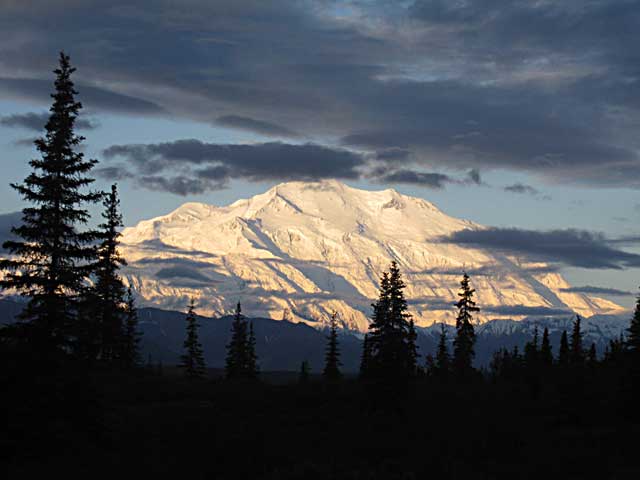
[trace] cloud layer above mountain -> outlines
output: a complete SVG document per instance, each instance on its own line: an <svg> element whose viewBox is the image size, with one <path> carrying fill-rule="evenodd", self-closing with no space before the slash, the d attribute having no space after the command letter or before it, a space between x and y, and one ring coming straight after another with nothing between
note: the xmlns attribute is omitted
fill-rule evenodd
<svg viewBox="0 0 640 480"><path fill-rule="evenodd" d="M438 187L447 181L443 174L460 181L468 172L501 169L533 173L548 182L567 182L594 187L639 187L640 55L635 47L640 39L640 3L636 0L536 2L509 0L383 2L216 1L155 2L36 0L28 2L3 2L0 23L0 96L48 102L49 74L59 49L67 49L78 69L78 88L85 106L96 111L115 111L121 114L182 117L286 141L300 139L335 151L343 160L342 174L351 175L355 158L391 151L404 152L387 181L404 181ZM200 190L226 174L216 170L198 186L191 186L189 175L147 179L147 185L178 191ZM313 160L307 173L283 171L283 177L318 176Z"/></svg>
<svg viewBox="0 0 640 480"><path fill-rule="evenodd" d="M479 173L474 169L458 178L443 174L397 168L397 156L384 152L379 156L358 152L343 148L310 143L296 144L277 142L246 144L224 144L206 143L192 138L171 142L147 144L114 145L104 150L103 156L110 163L96 170L99 176L109 180L135 179L140 186L153 190L165 191L179 195L195 194L224 187L230 179L241 179L249 181L282 180L315 180L334 178L355 180L365 178L379 182L416 184L430 188L442 188L448 184L482 184Z"/></svg>

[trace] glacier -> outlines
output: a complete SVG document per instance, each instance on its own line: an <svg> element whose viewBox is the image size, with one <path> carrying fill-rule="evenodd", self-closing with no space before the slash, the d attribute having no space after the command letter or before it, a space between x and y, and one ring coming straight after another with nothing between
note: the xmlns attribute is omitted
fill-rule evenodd
<svg viewBox="0 0 640 480"><path fill-rule="evenodd" d="M336 311L343 327L354 332L367 332L372 302L376 299L379 277L393 259L398 263L404 276L410 312L418 326L427 327L441 322L452 324L455 320L454 306L462 271L469 271L481 311L476 319L480 325L494 319L521 320L537 311L541 316L577 314L586 317L623 314L626 310L611 301L583 294L563 291L570 286L560 273L544 264L508 255L442 242L442 238L462 229L481 229L486 227L473 222L448 216L427 200L401 194L392 189L373 191L356 189L334 179L316 182L289 182L280 184L259 195L223 206L189 202L164 216L142 221L124 229L121 236L123 254L129 263L123 270L125 281L135 290L143 305L173 310L183 310L192 296L197 300L199 314L213 316L230 315L239 300L246 315L305 323L318 328L325 327L332 311Z"/></svg>

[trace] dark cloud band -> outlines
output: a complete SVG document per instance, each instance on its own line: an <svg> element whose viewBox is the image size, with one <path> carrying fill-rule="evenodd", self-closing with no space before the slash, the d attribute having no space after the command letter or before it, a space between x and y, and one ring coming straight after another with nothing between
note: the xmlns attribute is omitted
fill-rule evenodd
<svg viewBox="0 0 640 480"><path fill-rule="evenodd" d="M119 93L103 88L80 84L75 86L79 92L79 100L83 102L83 106L91 110L101 110L126 114L141 115L161 115L166 114L164 108L150 101ZM49 102L49 96L53 87L50 81L28 78L0 78L0 96L9 97L17 97L40 102L44 104ZM30 126L35 128L35 124L31 123Z"/></svg>
<svg viewBox="0 0 640 480"><path fill-rule="evenodd" d="M233 115L219 117L216 121L216 123L223 126L245 130L267 136L274 137L294 138L299 137L299 134L281 126L272 123L241 116Z"/></svg>
<svg viewBox="0 0 640 480"><path fill-rule="evenodd" d="M278 142L247 144L224 144L206 143L192 138L173 142L148 144L113 145L102 152L106 159L120 161L120 165L108 165L97 170L98 176L111 180L118 180L130 177L136 179L139 185L151 190L165 191L180 195L197 194L222 188L232 179L243 179L249 181L290 181L294 180L311 181L329 178L352 180L367 179L382 183L407 183L429 188L443 188L449 184L482 184L480 174L474 169L459 178L440 173L423 172L396 168L396 157L384 158L352 150L325 146L311 143L297 144Z"/></svg>
<svg viewBox="0 0 640 480"><path fill-rule="evenodd" d="M29 112L24 114L13 114L0 117L0 126L20 128L37 132L43 132L45 126L49 118L49 113L44 112L40 113ZM77 118L76 121L76 128L83 130L91 130L97 128L98 124L94 121L81 118Z"/></svg>
<svg viewBox="0 0 640 480"><path fill-rule="evenodd" d="M131 169L141 185L152 190L161 190L183 195L221 188L231 179L240 178L252 181L275 180L314 180L328 178L357 179L361 174L359 170L368 163L364 155L344 149L336 149L314 144L289 144L277 142L256 144L214 144L201 142L197 140L182 140L167 143L140 145L116 145L104 150L106 159L118 158L126 162L127 167L109 167L101 170L102 176L115 178L126 176Z"/></svg>
<svg viewBox="0 0 640 480"><path fill-rule="evenodd" d="M383 173L374 179L380 183L404 184L408 184L437 189L441 189L450 184L474 184L478 185L483 184L478 170L473 169L462 178L457 178L446 174L429 172L425 172L407 169L399 169Z"/></svg>
<svg viewBox="0 0 640 480"><path fill-rule="evenodd" d="M617 289L591 286L587 285L588 286L579 286L567 288L562 289L563 292L572 293L578 293L598 295L625 296L631 296L635 294L629 291L625 291Z"/></svg>
<svg viewBox="0 0 640 480"><path fill-rule="evenodd" d="M537 260L577 267L595 269L618 269L640 266L640 255L623 251L612 247L603 235L585 231L569 229L565 230L539 231L503 228L489 228L480 230L463 230L456 232L441 240L444 242L470 246L517 255Z"/></svg>

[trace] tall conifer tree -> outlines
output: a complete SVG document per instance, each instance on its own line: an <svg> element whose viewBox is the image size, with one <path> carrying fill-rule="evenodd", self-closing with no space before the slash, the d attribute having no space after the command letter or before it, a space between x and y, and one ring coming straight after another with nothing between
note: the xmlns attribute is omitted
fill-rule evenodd
<svg viewBox="0 0 640 480"><path fill-rule="evenodd" d="M627 331L628 333L628 337L626 342L627 348L635 359L636 363L640 364L640 294L637 298L634 313Z"/></svg>
<svg viewBox="0 0 640 480"><path fill-rule="evenodd" d="M61 52L59 59L59 66L56 70L55 90L45 135L34 142L41 157L29 161L32 171L21 184L10 185L31 205L22 210L22 225L11 230L19 239L5 242L3 246L12 254L12 258L0 261L0 268L8 271L0 285L4 289L14 289L30 299L20 318L28 322L30 333L29 338L38 344L40 352L50 351L69 343L74 328L78 297L85 287L85 282L96 259L96 249L92 244L97 238L95 231L79 229L90 220L86 207L100 200L102 194L83 190L94 181L87 175L98 161L85 159L79 147L84 137L74 134L75 123L82 105L75 99L76 91L71 77L75 69L71 67L69 57Z"/></svg>
<svg viewBox="0 0 640 480"><path fill-rule="evenodd" d="M198 330L199 326L197 322L195 311L195 304L194 299L191 299L186 318L186 338L184 342L185 353L181 357L181 366L184 370L186 377L192 379L198 379L204 377L205 373L205 365L202 347L199 340Z"/></svg>
<svg viewBox="0 0 640 480"><path fill-rule="evenodd" d="M119 211L119 201L117 191L117 186L113 184L109 193L105 197L103 202L105 209L103 213L104 222L99 226L100 244L98 248L98 259L95 270L96 283L94 289L98 301L97 318L100 324L101 337L100 342L102 360L109 362L120 356L124 347L125 293L125 287L118 272L120 267L126 265L126 262L119 252L119 228L123 227L122 216Z"/></svg>
<svg viewBox="0 0 640 480"><path fill-rule="evenodd" d="M411 316L408 312L408 305L404 293L406 286L404 282L399 268L396 262L392 261L389 270L389 315L390 325L394 332L393 338L397 343L395 355L397 359L399 367L409 374L413 374L415 371L417 356L417 352L415 343L417 336L414 329L413 333L411 332L412 326L412 320Z"/></svg>
<svg viewBox="0 0 640 480"><path fill-rule="evenodd" d="M435 363L436 375L442 379L446 378L450 372L451 366L451 361L447 341L447 335L445 325L441 323L441 329L436 354Z"/></svg>
<svg viewBox="0 0 640 480"><path fill-rule="evenodd" d="M589 349L586 360L587 365L592 371L596 368L597 364L597 351L595 342L592 342L592 343Z"/></svg>
<svg viewBox="0 0 640 480"><path fill-rule="evenodd" d="M550 342L549 334L547 326L544 328L543 335L540 350L540 355L539 353L541 367L546 368L550 367L553 363L553 357L552 348Z"/></svg>
<svg viewBox="0 0 640 480"><path fill-rule="evenodd" d="M256 350L256 340L254 330L253 322L249 322L249 331L247 349L247 363L246 370L248 378L253 379L257 378L259 372L258 361Z"/></svg>
<svg viewBox="0 0 640 480"><path fill-rule="evenodd" d="M378 301L373 306L374 311L369 330L368 345L370 354L369 359L368 371L371 377L388 380L398 380L412 375L415 371L415 365L411 366L410 338L410 317L404 293L405 286L397 263L392 261L389 272L384 272L381 278Z"/></svg>
<svg viewBox="0 0 640 480"><path fill-rule="evenodd" d="M364 336L362 348L361 363L360 361L359 375L360 379L365 379L368 377L371 360L371 345L369 339L369 335L365 334Z"/></svg>
<svg viewBox="0 0 640 480"><path fill-rule="evenodd" d="M566 330L563 330L561 337L558 356L557 360L559 365L563 367L568 365L570 360L570 352L567 333Z"/></svg>
<svg viewBox="0 0 640 480"><path fill-rule="evenodd" d="M325 355L325 364L323 372L324 378L331 381L337 380L341 378L340 365L340 353L337 328L338 330L337 316L337 312L333 312L331 316L329 335L327 337L327 345Z"/></svg>
<svg viewBox="0 0 640 480"><path fill-rule="evenodd" d="M409 328L407 334L407 351L408 349L407 367L409 374L412 376L416 375L418 371L418 359L420 355L418 352L417 337L417 333L413 319L409 319Z"/></svg>
<svg viewBox="0 0 640 480"><path fill-rule="evenodd" d="M579 315L576 315L576 318L573 324L572 332L569 347L569 362L574 366L583 366L585 359L583 348L583 341L582 339L583 335L581 331L581 319Z"/></svg>
<svg viewBox="0 0 640 480"><path fill-rule="evenodd" d="M473 299L473 295L476 291L470 287L470 279L467 273L465 272L461 281L461 291L457 294L460 298L456 305L458 312L456 319L456 337L454 341L454 349L453 366L457 375L466 376L470 374L473 370L472 364L474 356L475 332L472 322L474 313L480 310Z"/></svg>
<svg viewBox="0 0 640 480"><path fill-rule="evenodd" d="M385 348L386 338L390 336L391 330L389 319L389 279L388 272L383 272L380 280L379 295L378 299L375 304L372 304L373 310L372 321L369 326L368 341L368 373L371 377L380 375L382 366L384 363L384 358L387 354L388 348Z"/></svg>
<svg viewBox="0 0 640 480"><path fill-rule="evenodd" d="M538 337L538 329L537 324L534 328L534 334L532 340L525 345L524 356L524 360L526 368L531 372L537 370L538 366L538 362L540 354L539 352Z"/></svg>
<svg viewBox="0 0 640 480"><path fill-rule="evenodd" d="M253 335L253 327L249 325L241 311L241 304L238 302L232 325L231 334L231 338L227 346L227 353L225 369L225 374L228 379L254 378L257 374L257 367L255 351L255 339Z"/></svg>
<svg viewBox="0 0 640 480"><path fill-rule="evenodd" d="M306 384L309 382L311 369L308 360L303 360L301 363L299 374L299 383L302 384Z"/></svg>
<svg viewBox="0 0 640 480"><path fill-rule="evenodd" d="M132 290L129 286L125 299L124 320L124 329L121 358L122 364L125 369L131 369L140 363L140 357L139 344L141 335L138 329L138 315Z"/></svg>

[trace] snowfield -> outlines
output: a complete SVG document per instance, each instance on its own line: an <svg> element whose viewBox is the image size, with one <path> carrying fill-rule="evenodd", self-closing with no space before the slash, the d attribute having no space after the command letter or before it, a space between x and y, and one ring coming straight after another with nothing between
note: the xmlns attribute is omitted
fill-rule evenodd
<svg viewBox="0 0 640 480"><path fill-rule="evenodd" d="M198 203L186 203L167 215L143 221L122 231L123 252L129 263L122 273L139 295L141 304L182 311L192 296L197 299L201 315L231 314L236 302L241 301L246 315L302 322L319 327L326 326L332 311L337 311L345 328L361 332L367 331L372 302L376 297L379 277L393 259L398 262L407 284L406 292L416 324L425 327L437 322L453 323L458 282L464 268L470 273L479 304L483 309L477 320L482 323L494 319L521 319L537 312L544 316L563 315L570 311L588 317L595 315L619 315L625 310L609 300L561 291L570 286L558 273L522 259L442 242L441 238L461 229L483 229L481 225L448 216L426 200L400 194L394 190L370 191L355 189L337 181L293 182L281 184L262 194L221 207Z"/></svg>

